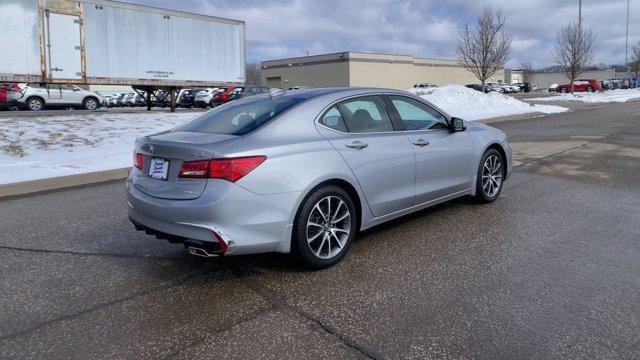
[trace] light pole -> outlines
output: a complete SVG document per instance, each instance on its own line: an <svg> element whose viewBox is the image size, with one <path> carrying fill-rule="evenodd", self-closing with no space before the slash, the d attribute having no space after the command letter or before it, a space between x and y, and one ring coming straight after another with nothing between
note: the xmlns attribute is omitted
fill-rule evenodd
<svg viewBox="0 0 640 360"><path fill-rule="evenodd" d="M582 0L579 0L579 12L578 25L579 29L581 29L582 17Z"/></svg>
<svg viewBox="0 0 640 360"><path fill-rule="evenodd" d="M628 75L629 72L628 59L628 44L629 24L629 6L630 0L628 0L627 3L627 10L626 25L626 29L625 48L625 69Z"/></svg>

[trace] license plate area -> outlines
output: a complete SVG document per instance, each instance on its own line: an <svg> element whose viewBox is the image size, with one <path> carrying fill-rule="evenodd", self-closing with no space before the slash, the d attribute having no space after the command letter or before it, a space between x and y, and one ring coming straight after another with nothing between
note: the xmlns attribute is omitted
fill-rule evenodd
<svg viewBox="0 0 640 360"><path fill-rule="evenodd" d="M165 159L159 158L152 158L151 163L149 169L149 177L160 180L167 180L169 165L170 161Z"/></svg>

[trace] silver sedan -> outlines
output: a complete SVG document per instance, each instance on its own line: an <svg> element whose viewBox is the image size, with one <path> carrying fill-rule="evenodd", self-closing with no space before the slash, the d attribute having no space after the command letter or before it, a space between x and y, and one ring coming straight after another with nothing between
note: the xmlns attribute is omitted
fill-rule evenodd
<svg viewBox="0 0 640 360"><path fill-rule="evenodd" d="M309 267L322 268L335 264L345 255L358 232L412 212L463 196L473 196L477 202L488 203L497 199L512 168L511 151L504 133L492 127L452 117L423 99L402 91L367 88L330 88L289 91L274 95L261 95L235 101L216 108L174 129L137 139L135 146L134 168L126 183L129 218L137 229L171 242L184 244L191 254L208 257L268 252L294 253Z"/></svg>

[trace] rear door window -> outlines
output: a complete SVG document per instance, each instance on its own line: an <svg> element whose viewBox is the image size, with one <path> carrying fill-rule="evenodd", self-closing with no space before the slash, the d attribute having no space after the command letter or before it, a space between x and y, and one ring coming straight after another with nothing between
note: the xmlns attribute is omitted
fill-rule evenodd
<svg viewBox="0 0 640 360"><path fill-rule="evenodd" d="M377 96L366 96L357 98L346 100L337 104L337 107L341 114L345 125L348 131L352 133L387 132L394 131L392 124L381 99Z"/></svg>

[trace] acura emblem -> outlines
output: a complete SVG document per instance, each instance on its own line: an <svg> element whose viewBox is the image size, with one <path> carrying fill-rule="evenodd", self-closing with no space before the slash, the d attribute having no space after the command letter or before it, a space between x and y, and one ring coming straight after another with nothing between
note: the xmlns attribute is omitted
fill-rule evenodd
<svg viewBox="0 0 640 360"><path fill-rule="evenodd" d="M152 155L153 154L155 150L153 145L149 145L149 151Z"/></svg>

